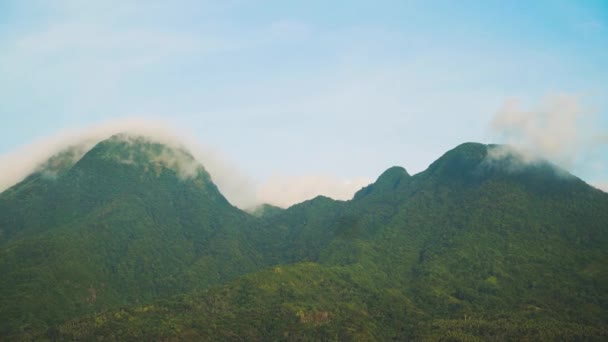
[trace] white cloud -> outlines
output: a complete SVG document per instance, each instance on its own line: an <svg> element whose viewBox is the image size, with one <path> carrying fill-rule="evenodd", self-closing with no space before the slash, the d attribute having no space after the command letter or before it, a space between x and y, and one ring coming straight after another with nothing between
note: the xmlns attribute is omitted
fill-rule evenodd
<svg viewBox="0 0 608 342"><path fill-rule="evenodd" d="M351 180L343 180L328 176L296 177L272 177L267 181L258 186L248 177L242 173L236 165L230 162L216 150L198 143L196 138L182 129L172 128L172 125L164 121L138 118L129 118L102 123L95 126L65 130L57 134L39 139L4 155L0 155L0 192L17 183L36 170L53 155L69 147L81 146L74 157L78 159L99 142L119 133L128 133L143 136L172 147L183 147L199 161L210 174L214 182L230 202L243 209L251 208L263 202L285 207L319 195L323 195L337 199L350 199L356 191L371 182L367 179L359 178ZM168 155L162 154L156 157L158 161L176 169L183 177L191 176L196 167L187 159L174 154Z"/></svg>
<svg viewBox="0 0 608 342"><path fill-rule="evenodd" d="M566 94L547 96L538 107L530 110L522 109L518 100L507 100L491 122L491 128L501 140L521 151L528 161L532 161L538 156L548 159L569 170L578 167L580 163L587 163L594 162L591 157L596 148L607 144L594 114L582 106L579 97Z"/></svg>
<svg viewBox="0 0 608 342"><path fill-rule="evenodd" d="M608 181L604 182L598 182L591 184L598 189L599 189L607 193L608 193Z"/></svg>
<svg viewBox="0 0 608 342"><path fill-rule="evenodd" d="M85 153L97 143L118 133L130 133L145 136L155 141L174 147L184 146L196 159L202 163L225 196L231 200L233 204L243 207L255 205L255 189L251 182L217 152L210 148L202 146L191 136L171 127L167 122L136 118L131 118L113 121L90 127L65 130L57 134L39 139L34 142L19 148L0 157L0 192L20 181L40 167L50 157L68 147L76 145L82 146L78 158ZM187 165L181 168L182 164L175 160L164 159L169 165L177 167L178 171L186 175L191 167Z"/></svg>

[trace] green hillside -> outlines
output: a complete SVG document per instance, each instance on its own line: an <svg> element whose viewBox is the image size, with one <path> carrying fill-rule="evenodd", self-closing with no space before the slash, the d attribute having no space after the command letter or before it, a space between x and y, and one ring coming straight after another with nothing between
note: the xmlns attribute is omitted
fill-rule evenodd
<svg viewBox="0 0 608 342"><path fill-rule="evenodd" d="M50 177L48 169L43 169L0 195L0 274L0 334L43 329L68 318L121 305L142 303L219 283L264 266L265 261L251 243L250 234L261 230L253 218L229 204L212 182L206 171L185 152L143 140L116 135L111 139L100 143L75 163L64 163L67 169ZM175 166L178 161L188 167L188 175L179 174L186 170Z"/></svg>
<svg viewBox="0 0 608 342"><path fill-rule="evenodd" d="M608 334L608 195L547 162L521 163L517 154L491 158L500 146L466 143L446 153L425 171L412 176L400 166L391 168L347 202L318 197L283 210L268 205L249 215L229 205L200 166L185 169L165 163L182 158L149 158L167 151L188 158L188 153L139 140L135 142L118 137L101 143L53 180L39 172L0 195L1 242L0 271L7 276L0 280L2 333L15 339L110 340L510 340L606 340Z"/></svg>

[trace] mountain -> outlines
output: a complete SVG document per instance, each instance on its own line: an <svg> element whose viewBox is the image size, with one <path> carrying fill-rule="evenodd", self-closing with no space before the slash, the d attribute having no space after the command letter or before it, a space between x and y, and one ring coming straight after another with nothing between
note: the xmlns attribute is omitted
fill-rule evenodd
<svg viewBox="0 0 608 342"><path fill-rule="evenodd" d="M206 171L185 151L125 135L118 135L98 144L75 162L69 153L63 153L53 158L40 170L0 195L0 280L0 334L39 329L78 315L123 305L140 303L219 283L266 265L264 259L251 243L251 235L258 225L253 218L233 206L222 196Z"/></svg>
<svg viewBox="0 0 608 342"><path fill-rule="evenodd" d="M20 339L89 339L282 340L606 340L608 328L608 195L546 161L529 163L503 146L465 143L443 155L423 172L411 175L402 167L392 167L348 201L337 201L321 196L283 210L265 205L252 216L233 207L223 198L202 166L194 162L187 152L133 138L118 137L102 142L51 180L40 171L0 195L0 226L2 230L0 272L10 275L0 280L2 334Z"/></svg>

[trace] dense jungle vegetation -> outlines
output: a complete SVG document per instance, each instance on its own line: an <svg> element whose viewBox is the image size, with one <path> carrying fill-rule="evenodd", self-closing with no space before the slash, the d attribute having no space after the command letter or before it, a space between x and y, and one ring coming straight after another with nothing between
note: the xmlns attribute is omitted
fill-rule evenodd
<svg viewBox="0 0 608 342"><path fill-rule="evenodd" d="M119 135L100 143L78 159L68 150L54 157L38 171L0 195L0 340L441 340L464 341L487 340L608 340L608 195L547 162L521 163L515 153L496 159L488 152L501 146L465 143L446 153L424 171L412 176L402 167L392 167L348 201L337 201L321 196L285 209L264 205L249 214L233 206L223 197L202 165L198 165L188 152L137 138L127 139Z"/></svg>

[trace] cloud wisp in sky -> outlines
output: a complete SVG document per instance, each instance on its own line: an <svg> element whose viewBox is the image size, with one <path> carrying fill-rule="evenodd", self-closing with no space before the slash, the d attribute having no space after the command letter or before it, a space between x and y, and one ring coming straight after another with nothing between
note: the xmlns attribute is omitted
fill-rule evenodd
<svg viewBox="0 0 608 342"><path fill-rule="evenodd" d="M243 209L249 209L263 203L286 207L320 195L343 200L350 199L357 190L370 183L367 179L342 180L335 177L322 175L311 177L296 177L274 176L269 178L261 184L257 184L242 172L237 165L229 161L217 150L201 145L193 136L175 128L165 121L139 118L128 118L104 123L86 128L66 130L54 135L40 139L6 154L0 156L0 193L37 170L52 156L68 148L77 147L74 154L75 162L99 142L119 133L126 133L145 137L151 140L176 148L185 148L207 170L218 187L231 203ZM189 160L184 163L174 158L167 161L167 165L174 167L179 174L187 175L192 166Z"/></svg>
<svg viewBox="0 0 608 342"><path fill-rule="evenodd" d="M491 129L496 137L516 149L525 162L532 162L540 158L546 159L553 162L571 172L582 169L608 169L608 164L597 152L608 147L608 140L597 115L591 110L582 105L580 97L568 94L558 94L545 97L540 104L531 109L524 109L518 100L512 99L505 102L491 122Z"/></svg>

